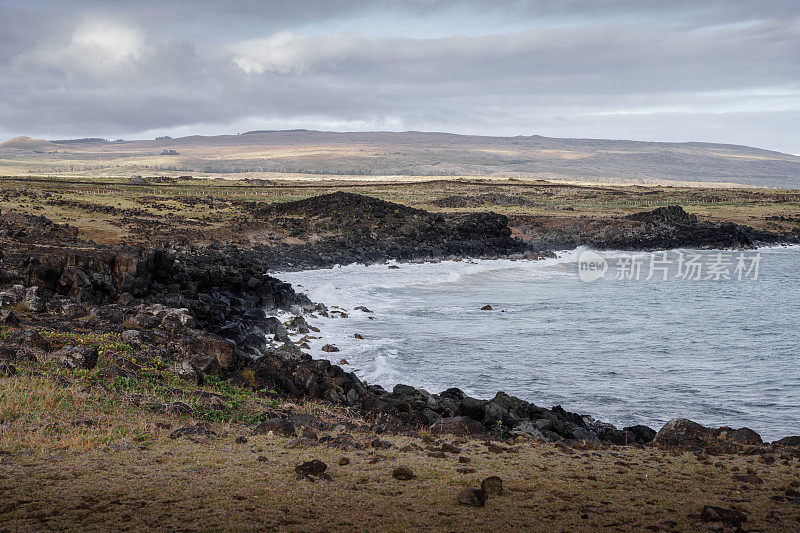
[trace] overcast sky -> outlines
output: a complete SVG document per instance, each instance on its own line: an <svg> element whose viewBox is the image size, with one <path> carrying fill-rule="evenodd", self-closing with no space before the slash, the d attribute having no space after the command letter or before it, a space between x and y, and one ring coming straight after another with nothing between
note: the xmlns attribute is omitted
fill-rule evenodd
<svg viewBox="0 0 800 533"><path fill-rule="evenodd" d="M284 2L233 0L138 1L0 0L0 136L142 138L169 135L234 133L253 129L418 130L494 135L531 135L738 143L800 154L800 0L707 0L648 0L436 1L293 0Z"/></svg>

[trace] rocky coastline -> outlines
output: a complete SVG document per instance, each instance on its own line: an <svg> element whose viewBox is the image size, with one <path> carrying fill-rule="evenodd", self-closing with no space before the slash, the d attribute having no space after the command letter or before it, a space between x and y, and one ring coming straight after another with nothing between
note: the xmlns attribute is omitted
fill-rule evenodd
<svg viewBox="0 0 800 533"><path fill-rule="evenodd" d="M619 428L558 407L542 408L499 391L492 399L471 398L456 388L436 394L400 384L391 391L363 383L355 374L325 360L313 360L304 350L304 338L293 342L288 333L309 334L310 328L303 315L327 315L332 312L267 273L270 269L326 267L336 263L481 257L508 257L532 259L549 256L512 237L507 218L489 213L450 218L353 194L340 193L267 207L264 216L297 217L316 234L339 233L312 243L282 247L246 249L222 246L186 246L169 249L119 246L98 246L80 240L75 232L41 217L6 213L0 220L0 234L4 239L0 298L2 326L14 329L0 345L0 359L7 373L18 358L57 362L71 367L94 368L98 356L74 345L52 350L37 338L37 327L67 330L74 327L118 334L133 345L153 354L165 350L178 377L200 384L211 375L235 385L294 399L317 399L357 411L379 429L400 432L427 429L433 432L462 435L491 435L502 438L524 437L547 441L599 441L619 445L646 444L658 439L656 430L643 426ZM646 239L640 233L624 242L644 247L684 244L688 234L694 244L750 246L769 238L740 226L702 223L676 206L628 217L629 221L649 227ZM762 444L759 436L747 429L708 429L701 440L723 449ZM121 357L105 365L105 371L120 376L135 375L145 361ZM271 314L289 312L295 317L285 323ZM787 437L775 445L794 444L798 437ZM614 247L623 241L610 239L605 242ZM279 427L284 421L270 420Z"/></svg>
<svg viewBox="0 0 800 533"><path fill-rule="evenodd" d="M750 249L758 247L800 242L800 233L777 233L759 230L743 225L726 222L714 222L699 220L697 216L688 213L680 206L672 205L630 215L611 218L576 218L570 222L552 225L535 217L517 217L513 222L521 239L534 250L561 249L571 249L582 245L604 250L648 251L681 248L712 249Z"/></svg>

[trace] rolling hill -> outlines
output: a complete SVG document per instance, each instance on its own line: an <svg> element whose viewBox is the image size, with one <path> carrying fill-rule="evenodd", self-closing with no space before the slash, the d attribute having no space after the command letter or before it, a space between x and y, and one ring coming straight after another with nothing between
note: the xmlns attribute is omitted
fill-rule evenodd
<svg viewBox="0 0 800 533"><path fill-rule="evenodd" d="M204 136L111 142L98 139L47 141L18 137L0 144L0 173L15 172L33 174L83 172L117 175L136 173L179 173L206 176L275 178L302 175L327 176L490 176L602 182L655 183L691 182L736 184L755 187L800 188L800 157L746 146L692 142L675 143L593 139L566 139L537 136L493 137L421 132L350 132L346 133L298 130L248 132L236 135Z"/></svg>

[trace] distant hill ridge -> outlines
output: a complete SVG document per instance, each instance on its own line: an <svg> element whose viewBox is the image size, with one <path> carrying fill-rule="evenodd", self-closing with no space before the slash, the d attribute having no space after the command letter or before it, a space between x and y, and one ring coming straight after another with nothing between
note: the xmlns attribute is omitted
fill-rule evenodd
<svg viewBox="0 0 800 533"><path fill-rule="evenodd" d="M253 130L242 134L122 141L111 142L98 138L70 139L51 142L19 137L0 144L0 158L3 162L24 161L53 166L82 164L101 170L105 166L119 172L133 156L139 159L139 168L219 175L262 177L280 173L355 176L489 176L639 183L678 182L734 183L749 186L800 189L800 157L755 147L703 142L662 142L577 138L554 138L537 135L508 137L496 137L433 132L334 132L295 129L291 130ZM166 147L180 153L167 161L160 155Z"/></svg>

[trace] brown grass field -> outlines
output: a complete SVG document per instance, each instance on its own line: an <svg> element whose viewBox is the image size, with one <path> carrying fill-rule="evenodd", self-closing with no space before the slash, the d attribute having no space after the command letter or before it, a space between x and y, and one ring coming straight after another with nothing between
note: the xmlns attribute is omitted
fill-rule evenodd
<svg viewBox="0 0 800 533"><path fill-rule="evenodd" d="M429 435L425 430L413 435L378 434L352 413L318 404L295 404L258 397L247 391L210 385L200 388L171 380L154 368L147 378L131 381L104 378L102 362L96 371L70 371L45 365L23 365L16 376L0 379L0 531L225 530L369 531L444 530L450 531L715 530L725 525L700 520L704 504L735 509L747 515L747 531L796 531L800 526L800 508L794 495L800 478L800 459L788 455L762 454L713 456L643 447L547 444L524 438L504 442ZM245 420L252 414L264 411L309 413L339 426L300 438L252 434ZM489 475L503 479L504 495L491 497L482 509L458 505L455 497L463 488L476 487ZM298 479L293 467L312 458L326 462L330 479ZM201 389L225 397L229 407L216 414L189 400ZM209 437L169 438L172 430L200 423L212 433ZM194 407L191 415L159 413L157 405L179 399ZM399 465L410 466L416 477L405 482L392 478L392 471ZM447 442L460 448L459 453L429 455ZM126 349L109 337L100 341L106 352ZM376 438L392 446L387 449L370 446Z"/></svg>
<svg viewBox="0 0 800 533"><path fill-rule="evenodd" d="M67 223L78 228L82 237L104 243L127 242L150 242L155 236L167 239L183 236L194 241L222 240L232 242L257 242L269 238L249 211L252 205L295 200L336 191L355 192L431 211L446 212L494 211L513 217L546 217L555 222L563 218L585 217L596 218L620 216L665 205L677 204L704 220L734 222L765 230L789 232L800 226L800 192L779 189L711 188L665 186L583 185L556 183L538 180L460 179L435 179L411 182L387 180L381 182L345 181L325 182L302 180L293 181L235 180L156 177L146 180L144 185L132 185L130 178L92 177L79 178L8 176L0 178L0 210L42 215L58 223Z"/></svg>

